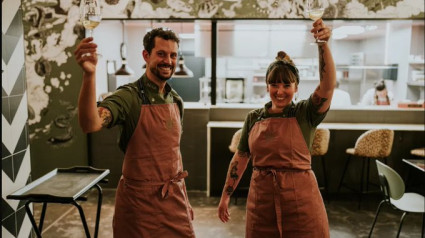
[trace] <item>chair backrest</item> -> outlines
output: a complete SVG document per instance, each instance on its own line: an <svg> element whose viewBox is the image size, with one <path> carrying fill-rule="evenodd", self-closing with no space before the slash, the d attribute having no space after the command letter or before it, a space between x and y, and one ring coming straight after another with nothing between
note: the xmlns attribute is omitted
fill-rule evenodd
<svg viewBox="0 0 425 238"><path fill-rule="evenodd" d="M233 136L231 142L229 146L229 150L233 153L235 153L241 137L242 129L240 129L236 131Z"/></svg>
<svg viewBox="0 0 425 238"><path fill-rule="evenodd" d="M394 137L394 131L389 129L375 129L364 132L357 140L355 146L355 153L357 156L361 156L373 158L381 158L388 157L390 154L392 149Z"/></svg>
<svg viewBox="0 0 425 238"><path fill-rule="evenodd" d="M387 165L383 163L378 160L376 160L377 167L379 175L383 175L385 178L387 182L388 189L388 194L392 199L396 200L400 199L403 195L405 191L405 185L403 180L399 174L397 172ZM386 184L382 184L383 181L381 179L381 186L386 186Z"/></svg>
<svg viewBox="0 0 425 238"><path fill-rule="evenodd" d="M315 134L312 145L311 150L311 155L314 156L321 156L327 153L329 145L330 133L329 129L322 128L318 128L317 130L316 128Z"/></svg>

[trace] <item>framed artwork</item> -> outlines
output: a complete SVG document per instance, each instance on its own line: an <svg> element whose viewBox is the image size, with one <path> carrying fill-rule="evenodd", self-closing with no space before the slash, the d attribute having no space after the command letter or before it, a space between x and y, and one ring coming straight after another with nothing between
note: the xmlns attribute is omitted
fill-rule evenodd
<svg viewBox="0 0 425 238"><path fill-rule="evenodd" d="M232 103L242 103L244 99L244 85L245 79L243 78L226 78L225 81L225 102Z"/></svg>

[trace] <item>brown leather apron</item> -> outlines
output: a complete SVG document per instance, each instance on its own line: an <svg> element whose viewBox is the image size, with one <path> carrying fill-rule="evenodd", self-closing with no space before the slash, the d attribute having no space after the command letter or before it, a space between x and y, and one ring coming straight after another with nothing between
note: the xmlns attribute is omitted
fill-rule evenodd
<svg viewBox="0 0 425 238"><path fill-rule="evenodd" d="M311 157L296 118L269 118L258 121L253 127L249 135L249 143L254 169L252 175L247 204L246 238L272 238L276 237L301 238L318 238L329 237L329 226L326 212L320 192L318 188L316 177L311 169Z"/></svg>
<svg viewBox="0 0 425 238"><path fill-rule="evenodd" d="M187 197L184 179L188 172L183 170L180 148L181 127L178 105L174 104L168 104L142 105L138 124L127 147L123 165L123 175L120 179L116 194L115 209L113 224L114 238L128 238L195 237L191 220L191 208Z"/></svg>

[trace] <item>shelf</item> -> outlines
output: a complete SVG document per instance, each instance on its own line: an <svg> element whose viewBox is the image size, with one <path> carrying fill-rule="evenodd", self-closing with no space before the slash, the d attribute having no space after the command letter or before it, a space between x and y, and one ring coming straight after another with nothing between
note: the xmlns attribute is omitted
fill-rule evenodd
<svg viewBox="0 0 425 238"><path fill-rule="evenodd" d="M252 82L252 86L261 86L266 87L267 86L265 82Z"/></svg>
<svg viewBox="0 0 425 238"><path fill-rule="evenodd" d="M380 65L366 66L367 65L362 66L358 66L348 65L344 66L340 65L342 66L337 66L336 69L396 69L399 67L397 66L384 65Z"/></svg>
<svg viewBox="0 0 425 238"><path fill-rule="evenodd" d="M409 61L409 64L420 65L422 65L422 67L425 63L424 61Z"/></svg>
<svg viewBox="0 0 425 238"><path fill-rule="evenodd" d="M413 86L424 87L425 85L424 86L425 82L424 81L420 82L422 81L410 81L406 83L408 84L406 85Z"/></svg>

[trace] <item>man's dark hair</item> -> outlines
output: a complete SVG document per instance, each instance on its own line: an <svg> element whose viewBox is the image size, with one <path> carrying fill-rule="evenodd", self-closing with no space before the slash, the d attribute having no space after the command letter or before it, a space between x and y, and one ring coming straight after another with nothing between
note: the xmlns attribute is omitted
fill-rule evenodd
<svg viewBox="0 0 425 238"><path fill-rule="evenodd" d="M180 40L177 36L171 29L163 27L159 27L151 30L145 35L143 41L144 48L150 55L152 50L155 46L155 37L158 37L165 40L172 40L176 42L179 45Z"/></svg>

